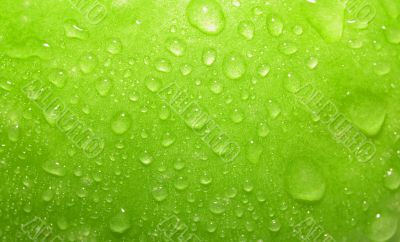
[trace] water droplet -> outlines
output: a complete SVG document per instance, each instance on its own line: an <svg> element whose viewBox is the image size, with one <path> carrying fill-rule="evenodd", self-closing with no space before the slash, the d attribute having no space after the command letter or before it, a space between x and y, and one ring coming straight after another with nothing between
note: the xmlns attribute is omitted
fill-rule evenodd
<svg viewBox="0 0 400 242"><path fill-rule="evenodd" d="M225 205L222 200L218 199L213 201L212 201L209 206L210 211L215 214L222 214L225 210Z"/></svg>
<svg viewBox="0 0 400 242"><path fill-rule="evenodd" d="M238 54L232 53L227 55L224 59L223 64L223 71L226 76L231 79L238 79L242 77L245 73L246 69L246 64L242 56Z"/></svg>
<svg viewBox="0 0 400 242"><path fill-rule="evenodd" d="M123 45L122 47L122 42L118 39L111 39L108 41L107 50L110 54L111 54L115 55L120 53L122 51Z"/></svg>
<svg viewBox="0 0 400 242"><path fill-rule="evenodd" d="M232 121L235 123L239 123L243 121L244 117L243 118L243 113L237 109L233 110L233 111L230 116Z"/></svg>
<svg viewBox="0 0 400 242"><path fill-rule="evenodd" d="M303 33L303 28L300 26L299 25L295 25L293 28L293 33L297 35L302 35Z"/></svg>
<svg viewBox="0 0 400 242"><path fill-rule="evenodd" d="M353 123L362 131L369 136L374 136L378 134L382 127L386 116L385 106L384 99L380 96L376 95L368 90L366 89L355 89L347 95L342 99L342 109Z"/></svg>
<svg viewBox="0 0 400 242"><path fill-rule="evenodd" d="M111 124L112 131L116 134L120 135L125 133L130 128L131 124L131 119L129 115L127 113L123 112L118 112L113 118Z"/></svg>
<svg viewBox="0 0 400 242"><path fill-rule="evenodd" d="M203 172L200 178L200 184L204 185L208 185L211 184L212 180L212 178L209 174L208 172Z"/></svg>
<svg viewBox="0 0 400 242"><path fill-rule="evenodd" d="M166 42L166 47L169 52L178 57L183 56L185 53L186 48L186 44L181 40L176 38L168 38Z"/></svg>
<svg viewBox="0 0 400 242"><path fill-rule="evenodd" d="M269 112L270 116L272 119L276 119L280 114L281 113L281 109L280 109L279 105L271 100L269 100L266 105Z"/></svg>
<svg viewBox="0 0 400 242"><path fill-rule="evenodd" d="M42 195L42 200L46 202L50 202L53 199L54 195L53 191L51 189L47 189Z"/></svg>
<svg viewBox="0 0 400 242"><path fill-rule="evenodd" d="M159 202L163 201L168 197L168 193L167 189L166 189L162 186L157 186L152 189L152 194L155 200Z"/></svg>
<svg viewBox="0 0 400 242"><path fill-rule="evenodd" d="M398 219L396 216L386 213L382 213L384 214L378 214L374 217L369 226L367 235L372 241L383 242L387 241L393 237L396 232L398 223Z"/></svg>
<svg viewBox="0 0 400 242"><path fill-rule="evenodd" d="M178 177L175 182L174 185L174 187L178 190L185 190L188 186L189 184L187 179L183 177Z"/></svg>
<svg viewBox="0 0 400 242"><path fill-rule="evenodd" d="M215 50L210 48L205 48L202 55L202 59L203 63L207 66L210 66L215 62L217 54Z"/></svg>
<svg viewBox="0 0 400 242"><path fill-rule="evenodd" d="M343 33L345 5L343 3L334 1L316 1L311 3L307 2L303 5L305 9L305 14L312 27L318 32L325 41L330 42L336 42L340 40Z"/></svg>
<svg viewBox="0 0 400 242"><path fill-rule="evenodd" d="M267 17L267 27L269 32L272 36L277 37L281 35L282 34L284 25L279 16L274 15L270 15L272 16Z"/></svg>
<svg viewBox="0 0 400 242"><path fill-rule="evenodd" d="M49 75L48 76L49 81L55 85L56 87L60 88L64 87L65 83L66 83L67 77L64 70L60 69L55 69L51 70Z"/></svg>
<svg viewBox="0 0 400 242"><path fill-rule="evenodd" d="M268 125L264 123L260 123L258 126L257 132L258 136L262 137L266 137L270 132L270 129Z"/></svg>
<svg viewBox="0 0 400 242"><path fill-rule="evenodd" d="M258 74L262 77L266 77L270 71L270 66L266 64L263 64L259 66L258 70Z"/></svg>
<svg viewBox="0 0 400 242"><path fill-rule="evenodd" d="M250 141L247 146L246 155L247 160L254 164L257 164L260 160L261 155L263 150L263 148L260 144L256 143L258 142Z"/></svg>
<svg viewBox="0 0 400 242"><path fill-rule="evenodd" d="M251 192L254 188L253 184L248 180L245 180L243 186L243 190L247 192Z"/></svg>
<svg viewBox="0 0 400 242"><path fill-rule="evenodd" d="M315 202L321 200L325 192L326 187L324 178L316 165L309 161L304 158L297 158L289 164L287 168L286 179L289 193L294 199L307 202Z"/></svg>
<svg viewBox="0 0 400 242"><path fill-rule="evenodd" d="M253 39L254 35L255 28L254 24L250 21L241 21L238 26L238 30L239 34L245 38L245 39L249 40Z"/></svg>
<svg viewBox="0 0 400 242"><path fill-rule="evenodd" d="M398 170L394 168L390 168L386 173L384 177L384 184L387 189L391 190L395 190L399 188L400 186L400 174Z"/></svg>
<svg viewBox="0 0 400 242"><path fill-rule="evenodd" d="M172 145L175 141L175 139L176 139L174 135L173 135L168 132L162 137L162 139L161 143L163 147L168 147Z"/></svg>
<svg viewBox="0 0 400 242"><path fill-rule="evenodd" d="M206 228L208 232L213 233L216 231L218 226L217 225L214 221L207 221Z"/></svg>
<svg viewBox="0 0 400 242"><path fill-rule="evenodd" d="M220 94L223 90L223 86L220 82L214 81L213 81L210 87L210 90L215 94Z"/></svg>
<svg viewBox="0 0 400 242"><path fill-rule="evenodd" d="M70 19L65 21L64 26L65 35L70 38L73 38L83 40L87 39L89 35L88 31L87 31L80 27L76 21Z"/></svg>
<svg viewBox="0 0 400 242"><path fill-rule="evenodd" d="M373 69L376 74L380 76L383 76L387 74L391 71L391 68L389 64L385 63L374 63L373 65Z"/></svg>
<svg viewBox="0 0 400 242"><path fill-rule="evenodd" d="M65 166L60 163L59 161L54 160L51 160L44 162L42 165L43 170L52 175L61 177L66 175L66 170Z"/></svg>
<svg viewBox="0 0 400 242"><path fill-rule="evenodd" d="M213 35L219 34L223 30L225 23L225 19L224 14L220 5L216 1L212 0L191 0L187 7L186 12L189 22L192 26L196 28L202 32L206 34Z"/></svg>
<svg viewBox="0 0 400 242"><path fill-rule="evenodd" d="M167 73L171 72L172 68L171 62L169 60L165 59L158 59L157 61L156 59L155 66L156 70L161 71L159 72Z"/></svg>
<svg viewBox="0 0 400 242"><path fill-rule="evenodd" d="M152 92L156 92L159 91L162 86L161 80L152 76L147 76L145 79L145 84L148 89Z"/></svg>
<svg viewBox="0 0 400 242"><path fill-rule="evenodd" d="M192 71L193 67L189 64L185 64L181 66L180 70L182 75L185 76L189 75Z"/></svg>
<svg viewBox="0 0 400 242"><path fill-rule="evenodd" d="M145 152L143 152L139 158L140 162L144 165L147 166L151 164L153 160L153 157L149 154L148 153L146 150Z"/></svg>
<svg viewBox="0 0 400 242"><path fill-rule="evenodd" d="M281 226L281 224L278 220L274 219L272 220L271 220L268 226L268 229L273 232L278 232L280 230Z"/></svg>
<svg viewBox="0 0 400 242"><path fill-rule="evenodd" d="M298 50L296 46L293 43L289 42L285 42L279 45L279 51L283 54L287 55L291 55L295 54Z"/></svg>
<svg viewBox="0 0 400 242"><path fill-rule="evenodd" d="M317 67L318 63L318 59L314 57L310 57L307 61L307 67L312 70L313 69L315 69Z"/></svg>
<svg viewBox="0 0 400 242"><path fill-rule="evenodd" d="M19 140L20 134L20 128L19 124L15 122L15 123L10 124L8 127L7 133L8 135L8 139L12 142L17 142Z"/></svg>
<svg viewBox="0 0 400 242"><path fill-rule="evenodd" d="M80 68L83 73L88 74L94 71L95 68L97 67L98 61L97 57L93 54L91 53L87 53L83 55L82 55L80 59L79 64Z"/></svg>
<svg viewBox="0 0 400 242"><path fill-rule="evenodd" d="M98 79L96 83L96 89L99 94L99 95L104 97L108 95L113 85L113 83L111 79L102 77Z"/></svg>
<svg viewBox="0 0 400 242"><path fill-rule="evenodd" d="M130 229L131 226L129 217L128 217L123 209L121 209L121 212L114 216L110 219L109 226L112 232L116 233L121 234L125 232Z"/></svg>
<svg viewBox="0 0 400 242"><path fill-rule="evenodd" d="M385 31L384 31L387 41L392 44L399 44L400 42L400 26L388 26L390 27L386 27Z"/></svg>

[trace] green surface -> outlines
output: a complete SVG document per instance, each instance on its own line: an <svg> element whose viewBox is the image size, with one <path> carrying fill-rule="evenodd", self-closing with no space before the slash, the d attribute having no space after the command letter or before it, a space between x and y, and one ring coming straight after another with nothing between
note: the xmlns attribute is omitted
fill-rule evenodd
<svg viewBox="0 0 400 242"><path fill-rule="evenodd" d="M346 241L350 242L381 241L400 242L400 184L400 3L396 0L345 1L327 0L264 1L246 0L185 0L181 1L119 0L110 1L68 0L0 0L0 241L256 241ZM224 133L223 138L213 140L209 132ZM87 133L91 136L91 149L84 141ZM193 106L191 115L185 113L186 103ZM70 119L59 125L67 111ZM202 118L193 120L194 113L202 113ZM72 133L77 124L80 134ZM232 144L228 153L226 143Z"/></svg>

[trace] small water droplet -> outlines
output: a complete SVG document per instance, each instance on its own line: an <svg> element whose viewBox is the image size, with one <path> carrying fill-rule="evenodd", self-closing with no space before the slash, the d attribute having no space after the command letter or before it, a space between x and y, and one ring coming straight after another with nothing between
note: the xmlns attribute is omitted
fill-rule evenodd
<svg viewBox="0 0 400 242"><path fill-rule="evenodd" d="M123 112L118 112L113 118L111 124L112 131L116 134L120 135L125 133L126 132L127 132L131 125L131 119L129 115L127 113Z"/></svg>
<svg viewBox="0 0 400 242"><path fill-rule="evenodd" d="M212 0L191 0L188 5L186 10L186 14L188 18L190 24L197 29L206 34L213 35L219 34L223 30L225 23L225 19L224 14L220 5L216 1Z"/></svg>
<svg viewBox="0 0 400 242"><path fill-rule="evenodd" d="M230 53L224 58L223 65L223 71L226 76L231 79L238 79L242 77L245 73L246 69L246 64L242 56L238 54L234 53Z"/></svg>
<svg viewBox="0 0 400 242"><path fill-rule="evenodd" d="M249 40L253 39L255 30L255 28L254 24L250 21L241 21L238 26L238 30L239 34L245 38L245 39Z"/></svg>

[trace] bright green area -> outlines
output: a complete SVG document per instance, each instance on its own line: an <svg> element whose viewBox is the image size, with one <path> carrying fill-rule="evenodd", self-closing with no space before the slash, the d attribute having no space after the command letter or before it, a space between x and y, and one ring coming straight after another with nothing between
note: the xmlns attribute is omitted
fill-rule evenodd
<svg viewBox="0 0 400 242"><path fill-rule="evenodd" d="M400 3L396 0L372 0L353 7L355 0L349 0L347 5L331 0L302 1L208 0L174 1L126 0L102 1L107 12L106 19L94 25L84 11L73 7L76 0L55 1L1 0L0 8L0 242L32 241L20 226L38 217L52 228L51 236L58 236L66 241L163 241L162 237L152 237L159 223L174 214L190 229L190 233L205 241L302 241L294 231L295 225L311 216L322 231L338 241L400 241L399 215L400 211L400 67ZM155 92L172 81L188 92L230 138L240 146L241 152L233 162L225 163ZM368 162L359 162L346 147L335 140L327 126L301 104L293 93L294 84L311 84L333 103L360 133L366 135L376 146L376 155ZM44 115L41 109L25 95L21 88L33 80L40 80L51 88L51 92L83 123L104 140L104 151L95 158L89 158L54 125L54 117ZM368 23L360 20L360 6L369 6L377 15Z"/></svg>

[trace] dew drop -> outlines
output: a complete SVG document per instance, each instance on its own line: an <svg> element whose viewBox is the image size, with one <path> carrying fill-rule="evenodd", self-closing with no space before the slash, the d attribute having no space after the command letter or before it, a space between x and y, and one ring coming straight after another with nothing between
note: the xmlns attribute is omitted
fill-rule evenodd
<svg viewBox="0 0 400 242"><path fill-rule="evenodd" d="M245 38L245 39L249 40L253 39L255 30L255 28L254 24L250 21L241 21L238 26L238 30L239 34Z"/></svg>
<svg viewBox="0 0 400 242"><path fill-rule="evenodd" d="M238 79L242 77L245 73L246 69L246 64L242 56L238 54L232 53L227 55L224 59L223 64L223 71L226 76L230 79Z"/></svg>
<svg viewBox="0 0 400 242"><path fill-rule="evenodd" d="M176 38L168 38L166 42L166 47L169 52L178 57L183 56L185 53L186 48L186 44L181 40Z"/></svg>
<svg viewBox="0 0 400 242"><path fill-rule="evenodd" d="M270 15L272 16L267 17L267 27L269 32L272 36L277 37L281 35L283 31L283 27L284 27L283 23L279 17L275 15Z"/></svg>
<svg viewBox="0 0 400 242"><path fill-rule="evenodd" d="M96 89L99 94L99 95L104 97L107 96L112 88L113 84L112 80L108 78L100 77L96 82Z"/></svg>
<svg viewBox="0 0 400 242"><path fill-rule="evenodd" d="M223 30L225 23L225 19L224 14L220 5L214 0L191 0L188 5L186 10L186 14L188 18L189 23L194 27L202 32L206 34L213 35L219 34Z"/></svg>
<svg viewBox="0 0 400 242"><path fill-rule="evenodd" d="M94 54L90 53L85 53L87 54L82 55L80 59L79 64L80 68L83 73L88 74L94 71L98 64L98 60L96 56Z"/></svg>
<svg viewBox="0 0 400 242"><path fill-rule="evenodd" d="M211 48L207 48L203 50L202 58L203 64L207 66L211 66L215 61L217 56L217 54L215 50Z"/></svg>
<svg viewBox="0 0 400 242"><path fill-rule="evenodd" d="M120 135L125 133L126 132L127 132L131 125L131 119L129 115L127 113L123 112L118 112L113 118L111 124L112 131L116 134Z"/></svg>
<svg viewBox="0 0 400 242"><path fill-rule="evenodd" d="M128 217L123 209L121 209L121 211L110 219L109 226L112 232L120 234L122 234L128 230L129 230L131 226L129 217Z"/></svg>
<svg viewBox="0 0 400 242"><path fill-rule="evenodd" d="M60 162L56 160L51 160L44 162L42 165L43 170L52 175L56 176L61 177L65 176L66 172L66 168Z"/></svg>

